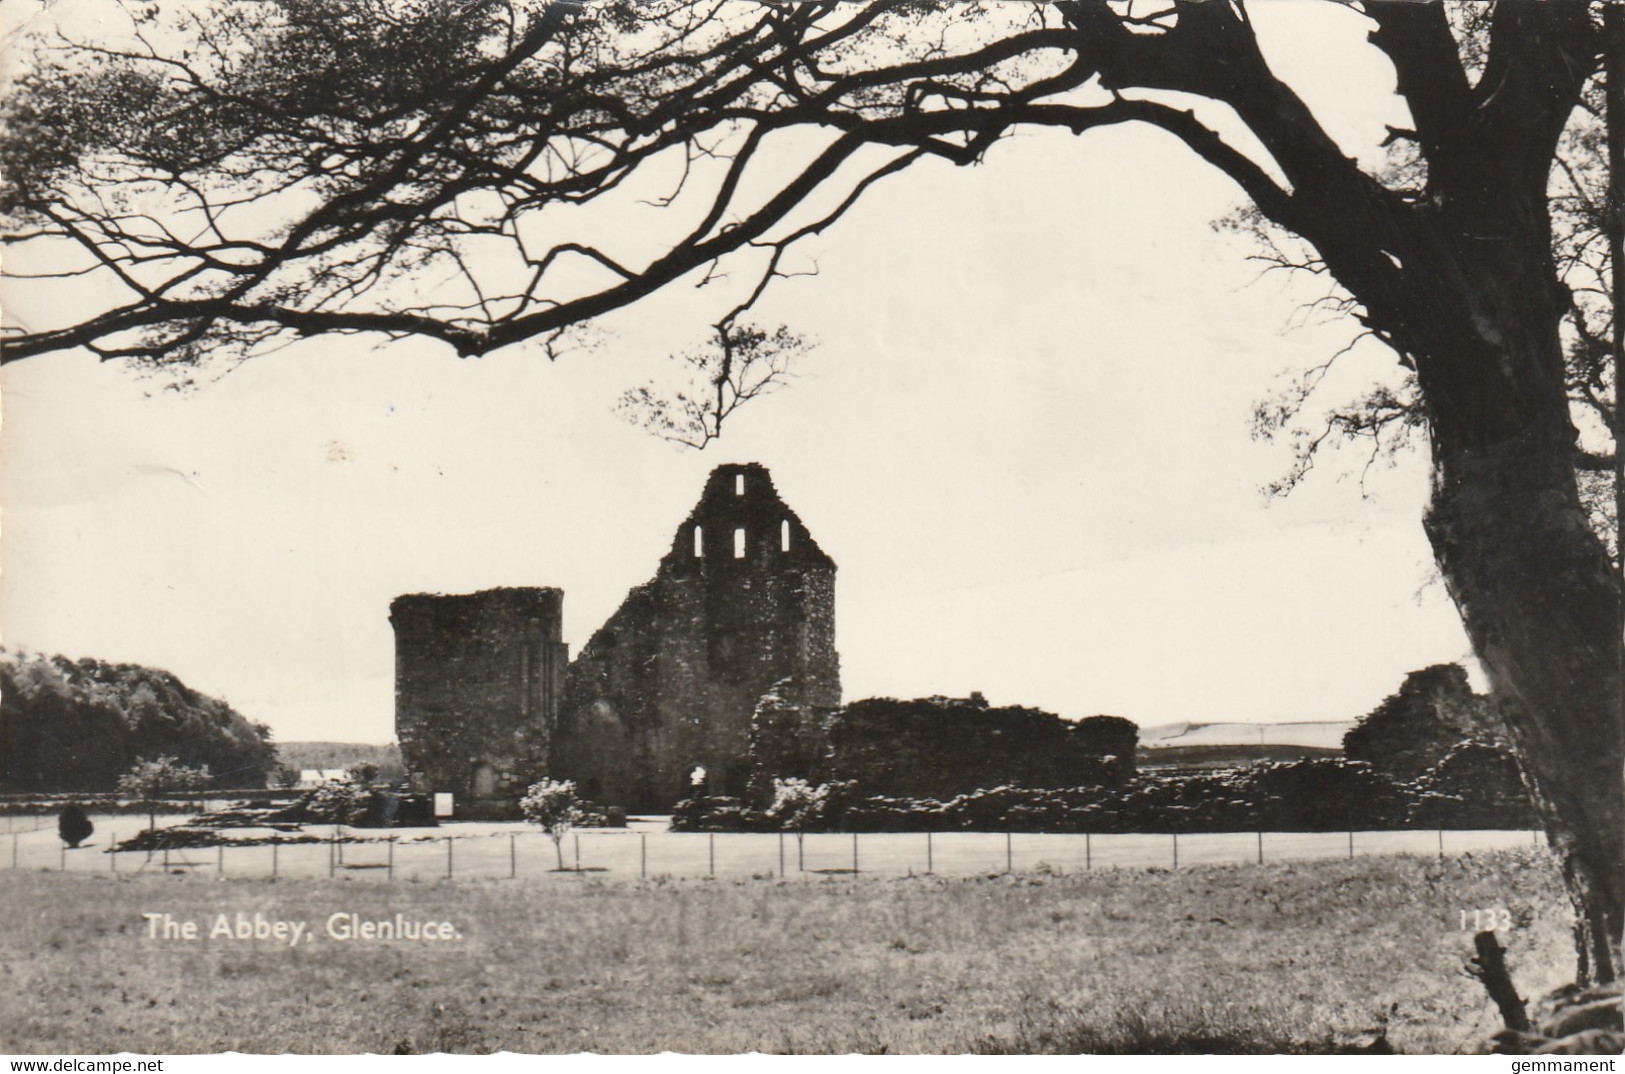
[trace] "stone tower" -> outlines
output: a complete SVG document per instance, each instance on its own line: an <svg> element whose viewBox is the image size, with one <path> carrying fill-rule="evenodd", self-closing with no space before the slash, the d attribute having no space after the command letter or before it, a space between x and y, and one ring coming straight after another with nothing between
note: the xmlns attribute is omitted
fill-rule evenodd
<svg viewBox="0 0 1625 1074"><path fill-rule="evenodd" d="M396 733L415 791L453 793L459 817L510 814L526 786L549 767L551 738L557 725L568 654L561 637L563 592L552 588L500 588L464 595L415 594L398 597L390 606L396 653Z"/></svg>
<svg viewBox="0 0 1625 1074"><path fill-rule="evenodd" d="M840 704L839 666L834 634L835 565L777 493L765 466L723 465L711 473L699 502L677 532L653 579L631 591L617 612L591 637L569 669L551 769L576 781L583 797L636 810L662 810L692 793L691 776L702 768L710 794L741 794L747 781L750 719L759 698L787 678L800 701L813 709L834 709Z"/></svg>

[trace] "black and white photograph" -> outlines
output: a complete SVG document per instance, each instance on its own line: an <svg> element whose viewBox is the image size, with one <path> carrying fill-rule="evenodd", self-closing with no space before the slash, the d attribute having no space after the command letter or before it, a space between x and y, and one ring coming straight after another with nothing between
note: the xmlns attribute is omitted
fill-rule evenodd
<svg viewBox="0 0 1625 1074"><path fill-rule="evenodd" d="M1625 624L1621 564L1625 229L1625 3L1573 0L0 0L0 1052L12 1057L485 1056L907 1055L1500 1055L1498 1071L1605 1070L1625 1048Z"/></svg>

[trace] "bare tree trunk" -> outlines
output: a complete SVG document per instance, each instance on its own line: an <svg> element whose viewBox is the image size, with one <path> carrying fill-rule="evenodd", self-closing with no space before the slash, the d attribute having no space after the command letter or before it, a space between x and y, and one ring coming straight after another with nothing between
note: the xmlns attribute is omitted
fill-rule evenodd
<svg viewBox="0 0 1625 1074"><path fill-rule="evenodd" d="M1583 957L1600 981L1617 977L1625 895L1625 736L1620 714L1619 590L1605 551L1590 529L1578 498L1568 453L1549 436L1528 435L1493 444L1442 450L1436 434L1434 495L1425 524L1444 578L1500 701L1517 753L1533 787L1547 833L1560 857L1582 926Z"/></svg>

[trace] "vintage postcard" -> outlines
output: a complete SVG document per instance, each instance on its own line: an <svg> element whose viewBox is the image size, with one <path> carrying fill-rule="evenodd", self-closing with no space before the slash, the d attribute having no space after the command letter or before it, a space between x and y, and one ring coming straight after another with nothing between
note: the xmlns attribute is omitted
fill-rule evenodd
<svg viewBox="0 0 1625 1074"><path fill-rule="evenodd" d="M1625 888L1614 252L1621 248L1609 73L1625 63L1623 9L1600 3L1104 2L381 0L3 0L0 690L0 1050L17 1056L293 1054L1617 1054Z"/></svg>

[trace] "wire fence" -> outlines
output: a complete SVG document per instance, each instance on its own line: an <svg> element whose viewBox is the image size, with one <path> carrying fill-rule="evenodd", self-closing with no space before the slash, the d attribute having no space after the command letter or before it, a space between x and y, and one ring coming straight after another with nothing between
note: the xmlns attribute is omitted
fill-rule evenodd
<svg viewBox="0 0 1625 1074"><path fill-rule="evenodd" d="M124 873L187 873L245 878L367 877L387 880L528 879L584 874L636 877L820 878L833 876L986 875L1041 872L1068 873L1117 868L1162 868L1317 860L1391 854L1442 856L1541 844L1540 832L1528 831L1249 832L1188 834L906 833L695 833L591 829L569 833L556 844L538 830L498 824L384 832L322 827L291 835L227 841L213 846L113 852L112 847L146 827L107 825L77 850L66 847L52 827L10 832L9 867L16 870Z"/></svg>

